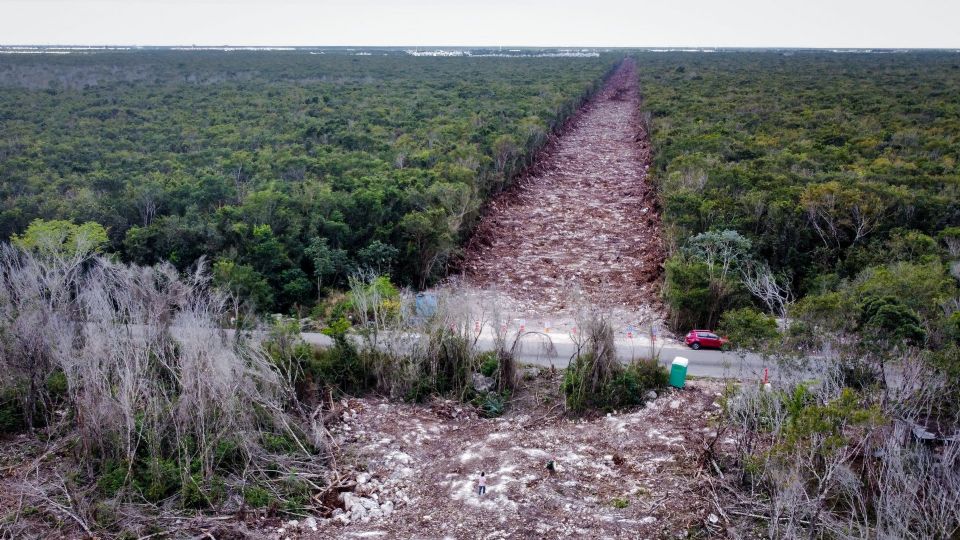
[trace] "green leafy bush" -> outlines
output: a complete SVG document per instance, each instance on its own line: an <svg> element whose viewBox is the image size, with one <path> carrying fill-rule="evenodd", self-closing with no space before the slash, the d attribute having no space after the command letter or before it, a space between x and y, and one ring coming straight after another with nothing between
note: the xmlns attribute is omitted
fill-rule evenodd
<svg viewBox="0 0 960 540"><path fill-rule="evenodd" d="M137 461L132 466L121 460L107 460L101 465L97 485L103 494L109 497L116 496L123 488L130 487L150 502L160 502L181 489L180 471L175 461L159 458L149 458Z"/></svg>
<svg viewBox="0 0 960 540"><path fill-rule="evenodd" d="M269 506L274 500L273 495L266 489L257 485L251 485L243 489L243 498L246 504L247 504L254 508L263 508Z"/></svg>
<svg viewBox="0 0 960 540"><path fill-rule="evenodd" d="M306 366L305 375L313 383L322 387L331 387L345 394L357 394L362 393L369 389L374 383L373 377L360 354L352 344L345 342L338 342L332 347L324 349L314 349Z"/></svg>
<svg viewBox="0 0 960 540"><path fill-rule="evenodd" d="M479 371L481 374L487 377L494 377L499 366L498 354L494 351L489 351L480 354L478 358L480 364Z"/></svg>
<svg viewBox="0 0 960 540"><path fill-rule="evenodd" d="M636 360L625 367L617 365L607 382L599 386L598 390L593 392L589 391L590 385L589 377L593 370L593 356L588 354L579 357L570 364L565 372L561 388L566 398L567 407L573 412L583 412L590 409L610 410L640 405L646 401L646 394L651 390L660 390L669 383L669 373L655 360Z"/></svg>
<svg viewBox="0 0 960 540"><path fill-rule="evenodd" d="M108 241L107 232L101 224L94 222L88 222L78 225L66 220L56 220L34 219L23 233L10 236L11 244L28 251L32 251L44 257L58 257L66 255L72 256L76 253L90 254L100 252Z"/></svg>
<svg viewBox="0 0 960 540"><path fill-rule="evenodd" d="M134 479L144 497L150 502L160 502L178 491L181 487L181 472L176 462L172 460L160 458L153 458L140 468L138 476Z"/></svg>
<svg viewBox="0 0 960 540"><path fill-rule="evenodd" d="M508 391L499 392L493 391L487 391L479 394L470 401L479 411L481 415L487 418L495 418L503 415L506 410L510 394Z"/></svg>
<svg viewBox="0 0 960 540"><path fill-rule="evenodd" d="M916 344L922 344L926 336L926 331L923 327L919 316L899 299L892 296L876 296L866 298L861 305L860 321L861 329L865 335L861 336L865 343L879 343L889 347L903 343Z"/></svg>
<svg viewBox="0 0 960 540"><path fill-rule="evenodd" d="M725 312L722 316L717 330L720 334L729 338L733 346L749 350L760 349L779 336L776 320L772 317L750 308L742 308Z"/></svg>
<svg viewBox="0 0 960 540"><path fill-rule="evenodd" d="M181 503L182 507L190 509L204 509L212 506L223 500L226 494L226 486L221 478L215 477L209 481L205 481L201 475L195 474L191 474L183 484L180 491Z"/></svg>
<svg viewBox="0 0 960 540"><path fill-rule="evenodd" d="M434 394L434 386L431 380L425 376L421 376L411 383L403 398L407 401L417 403L421 403L425 401Z"/></svg>
<svg viewBox="0 0 960 540"><path fill-rule="evenodd" d="M858 359L841 361L840 366L840 372L841 382L844 386L858 390L862 390L869 387L879 384L882 375L877 367Z"/></svg>
<svg viewBox="0 0 960 540"><path fill-rule="evenodd" d="M630 363L618 374L612 380L606 390L607 395L605 408L622 408L631 406L642 405L646 400L646 394L651 390L660 390L666 387L669 381L669 372L655 360L638 359Z"/></svg>
<svg viewBox="0 0 960 540"><path fill-rule="evenodd" d="M121 461L111 459L104 462L101 466L101 470L97 480L97 485L101 492L108 497L113 497L122 489L127 485L127 479L128 469L125 463Z"/></svg>
<svg viewBox="0 0 960 540"><path fill-rule="evenodd" d="M46 384L47 393L49 398L52 401L56 403L62 402L67 396L68 388L68 382L63 370L55 370L47 377Z"/></svg>
<svg viewBox="0 0 960 540"><path fill-rule="evenodd" d="M299 449L295 441L286 435L270 433L266 433L261 436L263 447L267 451L280 454L292 453Z"/></svg>

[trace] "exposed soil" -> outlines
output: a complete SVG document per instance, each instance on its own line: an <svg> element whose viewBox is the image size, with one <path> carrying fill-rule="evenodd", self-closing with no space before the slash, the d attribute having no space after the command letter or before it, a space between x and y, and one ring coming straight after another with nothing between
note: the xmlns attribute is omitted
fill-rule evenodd
<svg viewBox="0 0 960 540"><path fill-rule="evenodd" d="M288 524L262 532L274 538L407 538L442 539L547 538L672 538L719 533L721 526L698 462L705 440L714 435L711 421L718 411L719 383L697 381L682 391L672 390L634 411L579 420L563 417L556 376L545 373L522 387L506 417L498 419L479 419L471 407L444 400L428 405L399 404L378 399L353 399L341 403L341 423L333 429L338 449L339 476L348 479L347 508L366 502L372 510L337 511L338 518L317 520L316 529ZM488 491L482 497L476 492L479 472L486 471ZM546 463L553 458L557 472L547 471Z"/></svg>
<svg viewBox="0 0 960 540"><path fill-rule="evenodd" d="M468 247L462 267L468 284L506 295L543 313L568 310L571 291L578 289L586 301L597 307L642 311L657 305L658 281L662 273L664 253L660 230L660 209L654 187L646 180L650 161L650 145L641 121L640 100L635 63L627 58L599 92L568 125L568 129L542 155L529 174L519 179L516 186L491 202Z"/></svg>
<svg viewBox="0 0 960 540"><path fill-rule="evenodd" d="M174 538L264 538L272 540L378 538L481 540L546 538L609 539L724 537L730 524L711 488L711 476L700 461L706 446L717 437L715 429L723 383L712 381L690 381L684 390L669 389L640 408L580 419L565 416L558 372L529 368L504 417L493 419L480 418L474 407L445 399L419 405L374 398L348 399L336 403L329 426L333 438L330 483L335 487L315 495L315 501L328 510L294 519L251 509L242 515L164 514L154 523ZM39 484L55 485L71 473L70 441L51 446L26 434L4 439L0 448L0 505L5 516L17 515L13 523L0 522L0 538L88 538L67 512L69 494L44 503L47 512L36 512L36 497L23 495L26 477ZM721 436L716 451L731 452L735 441ZM480 497L477 489L479 472L486 472L487 492ZM545 467L551 459L557 464L553 473Z"/></svg>

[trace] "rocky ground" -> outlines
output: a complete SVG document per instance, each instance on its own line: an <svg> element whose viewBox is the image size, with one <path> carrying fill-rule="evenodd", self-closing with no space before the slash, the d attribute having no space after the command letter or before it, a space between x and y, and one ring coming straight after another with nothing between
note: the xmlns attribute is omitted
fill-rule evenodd
<svg viewBox="0 0 960 540"><path fill-rule="evenodd" d="M701 464L705 442L713 440L723 382L692 380L684 390L667 389L640 408L577 419L566 414L559 391L561 373L529 367L504 416L492 419L479 417L473 406L443 399L424 404L398 403L379 398L350 398L334 403L335 418L328 424L333 438L330 480L334 487L315 495L316 513L292 519L272 510L220 515L163 512L151 520L162 538L267 538L272 540L377 538L392 539L575 539L706 538L727 536L734 527L710 488L713 479ZM68 465L69 439L49 446L35 437L23 435L4 440L0 454L0 506L9 522L0 520L0 538L90 538L71 509L80 499L64 487L57 499L45 499L49 513L37 513L35 497L24 495L24 476L44 475L41 484L65 486L69 468L37 464L61 455ZM486 472L488 489L482 497L476 492L479 473ZM717 452L730 451L733 440L719 437ZM557 464L553 473L546 468L549 460ZM97 513L87 507L84 515Z"/></svg>
<svg viewBox="0 0 960 540"><path fill-rule="evenodd" d="M647 178L650 160L650 145L641 120L637 74L633 62L626 59L594 99L583 108L551 146L539 158L535 166L515 186L491 202L466 251L462 269L469 284L504 294L541 313L561 313L568 310L572 290L579 290L589 304L608 309L644 310L656 305L664 255L660 229L660 210L655 189Z"/></svg>
<svg viewBox="0 0 960 540"><path fill-rule="evenodd" d="M334 428L340 489L328 498L335 509L330 516L286 523L261 531L272 538L407 538L430 539L570 538L678 538L714 536L723 529L722 515L711 498L699 463L704 441L714 435L712 420L719 409L720 383L696 381L683 390L668 390L639 409L584 419L570 418L563 414L558 377L547 372L525 381L505 416L495 419L479 418L471 407L445 400L423 405L393 403L379 399L351 399L340 402L339 422ZM485 471L489 488L483 497L477 494L477 478ZM558 467L552 474L545 465L553 459Z"/></svg>

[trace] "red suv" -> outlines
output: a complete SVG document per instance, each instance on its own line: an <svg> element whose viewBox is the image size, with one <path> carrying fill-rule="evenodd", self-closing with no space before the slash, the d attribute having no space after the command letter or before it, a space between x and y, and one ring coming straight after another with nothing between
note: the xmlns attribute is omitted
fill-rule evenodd
<svg viewBox="0 0 960 540"><path fill-rule="evenodd" d="M725 337L721 337L709 330L700 330L696 329L690 331L686 336L685 341L688 346L695 350L703 348L715 348L725 350L729 348L729 340Z"/></svg>

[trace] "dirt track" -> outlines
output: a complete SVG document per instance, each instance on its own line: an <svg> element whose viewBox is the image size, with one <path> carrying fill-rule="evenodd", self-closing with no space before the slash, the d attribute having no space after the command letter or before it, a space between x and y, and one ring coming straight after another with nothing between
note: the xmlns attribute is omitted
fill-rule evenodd
<svg viewBox="0 0 960 540"><path fill-rule="evenodd" d="M571 292L578 288L588 302L601 307L640 310L656 305L657 283L662 271L664 253L660 233L660 211L654 188L646 181L651 149L642 125L636 68L632 60L625 60L594 99L572 120L565 132L544 152L535 167L512 188L491 203L468 248L463 268L468 283L483 289L495 290L538 310L560 312L567 310Z"/></svg>

